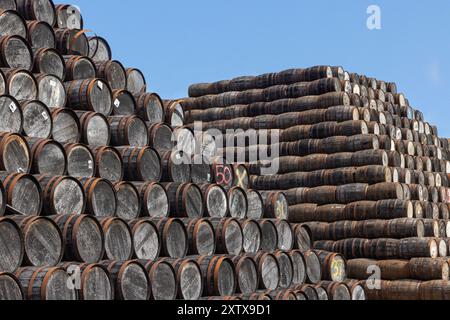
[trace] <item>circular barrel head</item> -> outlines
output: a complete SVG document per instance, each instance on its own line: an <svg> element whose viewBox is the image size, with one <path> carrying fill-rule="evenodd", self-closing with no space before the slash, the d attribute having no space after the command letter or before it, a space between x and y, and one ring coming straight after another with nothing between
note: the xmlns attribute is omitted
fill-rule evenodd
<svg viewBox="0 0 450 320"><path fill-rule="evenodd" d="M272 255L265 255L263 259L260 263L260 271L259 269L260 277L260 285L264 288L269 290L273 290L277 289L280 281L280 271L278 263L276 258Z"/></svg>
<svg viewBox="0 0 450 320"><path fill-rule="evenodd" d="M4 138L2 142L3 144L3 148L2 161L5 171L10 172L28 172L30 165L30 152L25 140L18 135L11 135Z"/></svg>
<svg viewBox="0 0 450 320"><path fill-rule="evenodd" d="M284 220L279 220L276 224L278 236L278 248L283 251L289 251L293 249L294 245L294 235L291 226L288 221Z"/></svg>
<svg viewBox="0 0 450 320"><path fill-rule="evenodd" d="M201 271L197 263L193 261L187 260L180 265L178 272L178 278L179 294L183 300L197 300L201 297L203 289L203 279Z"/></svg>
<svg viewBox="0 0 450 320"><path fill-rule="evenodd" d="M48 272L46 276L46 286L40 290L44 292L45 300L50 301L58 301L73 300L77 300L77 293L75 288L71 288L66 284L71 282L70 276L63 268L56 268Z"/></svg>
<svg viewBox="0 0 450 320"><path fill-rule="evenodd" d="M86 203L84 192L80 183L76 180L68 177L62 180L54 187L53 198L52 196L53 203L51 204L54 208L54 212L58 215L79 215L83 213L85 208L85 201Z"/></svg>
<svg viewBox="0 0 450 320"><path fill-rule="evenodd" d="M66 161L67 161L65 153L64 148L55 141L43 144L39 151L37 149L34 153L33 159L35 168L34 166L33 172L37 174L44 175L61 176L65 174L67 165Z"/></svg>
<svg viewBox="0 0 450 320"><path fill-rule="evenodd" d="M61 108L65 107L66 99L66 93L64 85L58 77L53 75L38 75L36 79L38 83L39 100L44 103L47 107L52 108Z"/></svg>
<svg viewBox="0 0 450 320"><path fill-rule="evenodd" d="M111 181L118 181L122 180L123 174L123 165L121 157L119 153L115 149L111 148L106 148L101 151L97 150L96 159L97 157L97 176L104 179Z"/></svg>
<svg viewBox="0 0 450 320"><path fill-rule="evenodd" d="M80 125L76 114L68 109L53 109L52 112L53 127L52 134L54 140L60 143L78 143L80 138Z"/></svg>
<svg viewBox="0 0 450 320"><path fill-rule="evenodd" d="M75 239L76 251L77 255L79 256L80 260L86 263L95 263L99 261L103 258L104 252L104 238L103 231L100 224L93 217L89 216L81 216L83 217L78 219L78 222L75 226L72 232L72 238Z"/></svg>
<svg viewBox="0 0 450 320"><path fill-rule="evenodd" d="M150 185L145 191L143 200L144 210L148 216L152 217L156 217L163 218L169 216L169 201L167 193L163 187L159 184L154 183Z"/></svg>
<svg viewBox="0 0 450 320"><path fill-rule="evenodd" d="M248 203L248 210L247 217L250 219L254 219L258 220L262 219L264 214L263 201L261 196L257 191L253 190L246 190L247 199Z"/></svg>
<svg viewBox="0 0 450 320"><path fill-rule="evenodd" d="M158 154L153 148L147 147L142 151L138 157L138 167L139 173L143 180L144 181L159 181L161 177L162 172L161 163L161 159Z"/></svg>
<svg viewBox="0 0 450 320"><path fill-rule="evenodd" d="M244 190L239 187L235 187L231 189L230 189L228 193L229 199L229 209L231 217L241 219L245 219L247 216L248 208L248 204L246 194Z"/></svg>
<svg viewBox="0 0 450 320"><path fill-rule="evenodd" d="M172 129L164 123L153 124L147 123L149 131L148 137L149 135L149 145L155 149L161 151L169 151L173 150L174 146L174 142L172 140Z"/></svg>
<svg viewBox="0 0 450 320"><path fill-rule="evenodd" d="M36 100L38 97L38 89L36 81L33 75L25 70L19 70L8 76L8 90L9 94L19 101L26 100Z"/></svg>
<svg viewBox="0 0 450 320"><path fill-rule="evenodd" d="M233 262L227 258L222 258L218 266L214 267L214 271L217 275L217 278L215 278L217 285L217 290L220 296L230 296L234 294L236 289L236 274Z"/></svg>
<svg viewBox="0 0 450 320"><path fill-rule="evenodd" d="M91 204L93 211L97 217L108 217L115 216L117 209L117 197L114 189L110 182L103 179L99 179L95 184L90 194L91 198L90 197ZM121 223L116 222L115 225L119 224Z"/></svg>
<svg viewBox="0 0 450 320"><path fill-rule="evenodd" d="M225 246L228 253L234 255L239 255L242 253L243 249L243 234L242 229L238 221L234 220L231 220L227 226L225 230Z"/></svg>
<svg viewBox="0 0 450 320"><path fill-rule="evenodd" d="M105 253L106 257L110 260L117 261L126 261L130 259L133 253L133 241L132 236L130 230L128 226L123 220L116 218L107 218L103 223L103 228L105 236Z"/></svg>
<svg viewBox="0 0 450 320"><path fill-rule="evenodd" d="M158 256L160 252L160 243L159 234L157 229L151 222L147 221L143 221L140 223L138 223L134 226L132 231L133 235L133 240L135 255L138 259L147 260L155 260Z"/></svg>
<svg viewBox="0 0 450 320"><path fill-rule="evenodd" d="M134 117L130 122L129 126L127 128L127 134L129 145L132 146L138 147L142 146L146 146L148 143L148 135L147 128L145 124L140 118Z"/></svg>
<svg viewBox="0 0 450 320"><path fill-rule="evenodd" d="M101 114L97 113L91 117L87 121L85 129L85 143L91 146L105 146L109 145L110 139L110 127L108 122L106 118Z"/></svg>
<svg viewBox="0 0 450 320"><path fill-rule="evenodd" d="M157 301L162 301L175 300L177 293L177 281L175 272L172 266L168 263L164 262L160 262L153 265L149 273L153 299Z"/></svg>
<svg viewBox="0 0 450 320"><path fill-rule="evenodd" d="M249 253L256 253L260 250L261 246L261 242L262 232L257 222L252 220L247 220L242 224L243 234L243 248L244 252Z"/></svg>
<svg viewBox="0 0 450 320"><path fill-rule="evenodd" d="M8 4L16 1L12 0L4 0L0 2L0 8L3 12L0 15L0 25L1 27L0 36L13 36L15 35L23 37L21 38L26 38L27 34L27 29L26 24L22 17L13 9L9 10L8 6L12 7L12 5Z"/></svg>
<svg viewBox="0 0 450 320"><path fill-rule="evenodd" d="M83 29L83 20L79 8L75 6L71 5L56 5L56 24L58 28L79 29Z"/></svg>
<svg viewBox="0 0 450 320"><path fill-rule="evenodd" d="M96 36L89 38L89 46L90 50L89 51L90 55L89 56L96 62L102 62L106 61L111 60L112 56L111 49L107 41L103 38Z"/></svg>
<svg viewBox="0 0 450 320"><path fill-rule="evenodd" d="M66 80L76 80L91 79L96 77L96 68L92 60L86 57L80 56L65 56L65 63L67 74Z"/></svg>
<svg viewBox="0 0 450 320"><path fill-rule="evenodd" d="M302 253L301 252L297 250L298 251L292 251L289 253L293 264L293 276L292 283L295 285L300 285L305 283L306 281L306 267L305 260Z"/></svg>
<svg viewBox="0 0 450 320"><path fill-rule="evenodd" d="M82 290L81 288L82 299L85 301L109 301L113 300L114 296L114 291L113 284L107 270L99 265L91 265L83 272L82 277Z"/></svg>
<svg viewBox="0 0 450 320"><path fill-rule="evenodd" d="M89 103L94 111L102 114L106 116L110 115L112 111L112 93L110 88L108 84L102 80L96 78L90 85L88 91L88 99Z"/></svg>
<svg viewBox="0 0 450 320"><path fill-rule="evenodd" d="M95 161L93 156L89 149L86 146L79 144L69 147L66 146L67 159L68 165L68 175L75 177L87 177L89 178L95 176Z"/></svg>
<svg viewBox="0 0 450 320"><path fill-rule="evenodd" d="M12 36L2 41L3 55L5 59L5 62L9 68L31 70L33 63L33 56L30 48L25 39L19 36Z"/></svg>
<svg viewBox="0 0 450 320"><path fill-rule="evenodd" d="M8 203L9 205L18 211L26 215L39 215L41 211L42 207L42 200L41 189L39 184L33 176L25 175L18 179L12 188L12 195L8 195L9 200Z"/></svg>
<svg viewBox="0 0 450 320"><path fill-rule="evenodd" d="M122 90L126 89L127 81L126 71L120 62L115 60L99 63L97 63L97 69L100 73L102 78L106 80L109 84L112 90Z"/></svg>
<svg viewBox="0 0 450 320"><path fill-rule="evenodd" d="M23 290L19 282L16 277L11 274L5 273L0 273L0 301L15 301L24 300L24 295Z"/></svg>
<svg viewBox="0 0 450 320"><path fill-rule="evenodd" d="M119 116L130 116L135 114L136 112L136 102L132 94L129 92L125 90L114 90L113 93L113 102L114 106L113 110L113 114Z"/></svg>
<svg viewBox="0 0 450 320"><path fill-rule="evenodd" d="M196 218L203 217L204 207L203 200L203 196L201 190L197 186L193 184L189 184L184 188L183 193L183 206L188 217L192 218Z"/></svg>
<svg viewBox="0 0 450 320"><path fill-rule="evenodd" d="M290 257L287 253L283 252L278 252L276 255L278 263L280 270L280 278L279 287L284 288L289 288L291 285L293 280L293 276L294 272L293 263Z"/></svg>
<svg viewBox="0 0 450 320"><path fill-rule="evenodd" d="M117 211L116 215L120 218L127 220L132 220L138 218L140 214L141 207L139 194L135 187L130 183L124 182L120 182L115 185L115 189L117 197Z"/></svg>
<svg viewBox="0 0 450 320"><path fill-rule="evenodd" d="M260 221L260 225L262 233L262 238L261 249L264 251L269 252L273 252L277 250L278 246L278 235L276 227L274 223L268 220Z"/></svg>
<svg viewBox="0 0 450 320"><path fill-rule="evenodd" d="M140 113L141 113L146 121L151 124L155 124L164 123L165 116L163 103L159 95L155 93L146 93L144 94L136 95L136 98L139 102Z"/></svg>
<svg viewBox="0 0 450 320"><path fill-rule="evenodd" d="M52 134L52 123L51 114L49 110L43 102L37 101L29 101L25 102L22 102L23 124L23 131L28 137L32 137L46 139L50 138Z"/></svg>
<svg viewBox="0 0 450 320"><path fill-rule="evenodd" d="M146 91L146 83L145 78L143 74L140 70L131 68L126 70L127 80L127 90L132 93L134 94L138 94Z"/></svg>
<svg viewBox="0 0 450 320"><path fill-rule="evenodd" d="M24 254L23 239L22 233L17 224L12 221L4 218L0 220L0 234L2 234L2 237L0 237L0 269L3 272L15 272L19 268L22 263L23 258ZM0 292L0 300L2 294Z"/></svg>
<svg viewBox="0 0 450 320"><path fill-rule="evenodd" d="M49 48L44 48L38 50L35 55L35 63L33 71L36 73L47 74L53 75L57 77L61 80L64 80L65 74L65 63L63 57L55 49Z"/></svg>
<svg viewBox="0 0 450 320"><path fill-rule="evenodd" d="M226 217L228 210L228 198L226 193L224 189L217 185L211 185L208 189L205 195L206 199L206 209L210 217L215 217L222 218Z"/></svg>
<svg viewBox="0 0 450 320"><path fill-rule="evenodd" d="M22 132L23 116L20 109L19 103L11 96L4 95L0 97L0 117L3 121L0 121L0 132L5 132L18 133Z"/></svg>
<svg viewBox="0 0 450 320"><path fill-rule="evenodd" d="M120 277L117 281L117 285L119 288L123 300L134 301L144 301L150 299L151 289L149 281L148 276L145 269L141 265L137 263L129 263L120 274Z"/></svg>
<svg viewBox="0 0 450 320"><path fill-rule="evenodd" d="M206 220L200 220L196 225L194 229L194 234L193 236L195 244L194 245L196 249L196 254L201 255L210 256L214 254L216 248L215 239L215 234L213 226Z"/></svg>
<svg viewBox="0 0 450 320"><path fill-rule="evenodd" d="M31 47L34 52L41 48L56 48L56 40L54 32L52 26L45 22L31 21L33 22L27 22L28 28L28 40Z"/></svg>
<svg viewBox="0 0 450 320"><path fill-rule="evenodd" d="M314 252L310 251L307 251L303 254L305 259L306 265L307 275L307 279L309 283L316 284L321 281L321 266L320 261L318 257Z"/></svg>
<svg viewBox="0 0 450 320"><path fill-rule="evenodd" d="M172 220L172 222L165 226L165 232L166 230L165 236L162 240L166 248L167 254L172 258L180 258L185 257L188 250L187 235L186 230L184 226L180 221L176 220Z"/></svg>
<svg viewBox="0 0 450 320"><path fill-rule="evenodd" d="M243 294L250 294L258 291L258 271L257 266L252 259L247 257L242 257L236 265L237 281L239 291Z"/></svg>

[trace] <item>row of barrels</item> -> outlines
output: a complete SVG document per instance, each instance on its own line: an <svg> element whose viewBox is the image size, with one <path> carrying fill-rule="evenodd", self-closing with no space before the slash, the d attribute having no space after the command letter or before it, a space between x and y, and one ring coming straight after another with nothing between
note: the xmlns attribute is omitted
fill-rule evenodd
<svg viewBox="0 0 450 320"><path fill-rule="evenodd" d="M225 219L212 218L208 219L146 218L127 221L119 218L98 218L87 215L66 215L43 217L28 216L28 217L16 215L0 218L0 228L5 236L0 244L0 271L11 272L22 266L54 266L63 261L76 261L82 263L95 263L103 259L125 261L133 258L138 259L153 260L159 257L181 258L191 255L205 255L224 254L239 255L243 253L274 252L278 250L289 251L295 249L309 250L312 246L308 230L301 226L293 228L286 220L240 220L231 218Z"/></svg>
<svg viewBox="0 0 450 320"><path fill-rule="evenodd" d="M373 300L409 301L416 301L420 300L427 301L446 301L450 298L448 293L450 288L450 282L447 280L419 281L415 280L402 280L396 281L379 281L375 284L368 281L364 282L367 289L372 288L371 290L366 290L368 299Z"/></svg>
<svg viewBox="0 0 450 320"><path fill-rule="evenodd" d="M182 259L163 258L155 260L137 260L119 261L107 260L96 263L82 263L66 262L53 267L26 267L18 269L14 275L10 273L1 273L0 300L77 300L172 300L176 299L197 300L203 297L213 296L252 295L261 290L265 292L295 287L308 292L313 285L322 284L320 279L315 278L321 271L320 261L317 254L312 251L295 250L287 252L278 251L274 253L261 252L239 256L227 255L205 256L193 256Z"/></svg>

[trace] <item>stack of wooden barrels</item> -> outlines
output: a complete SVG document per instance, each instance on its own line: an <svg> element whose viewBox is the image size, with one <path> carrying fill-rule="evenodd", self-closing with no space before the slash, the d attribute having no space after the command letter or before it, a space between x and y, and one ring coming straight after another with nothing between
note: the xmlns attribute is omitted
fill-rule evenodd
<svg viewBox="0 0 450 320"><path fill-rule="evenodd" d="M214 137L185 125L184 107L179 100L162 100L157 93L148 92L144 74L136 68L126 68L112 57L112 51L105 38L89 35L79 10L71 5L54 5L51 0L2 0L0 4L0 250L0 300L100 300L241 299L250 300L267 299L312 300L365 299L363 286L359 283L343 284L346 277L345 261L342 255L313 249L308 227L289 223L289 201L282 192L260 192L250 187L252 178L246 165L228 163L218 156Z"/></svg>
<svg viewBox="0 0 450 320"><path fill-rule="evenodd" d="M306 235L310 237L315 251L321 259L323 273L327 279L337 281L325 284L341 292L345 286L355 292L354 296L363 295L372 300L450 299L449 267L450 229L449 213L450 191L449 187L450 159L449 140L440 138L436 127L426 122L422 112L411 107L404 94L398 92L396 84L345 71L342 67L316 66L311 68L290 70L211 83L194 84L189 89L189 97L181 102L188 128L202 127L205 132L215 132L220 154L225 155L228 162L235 165L245 165L249 174L249 186L263 195L277 195L286 199L289 210L275 209L276 216L290 222L293 230L303 230L295 236ZM337 278L335 270L343 270L347 272Z"/></svg>

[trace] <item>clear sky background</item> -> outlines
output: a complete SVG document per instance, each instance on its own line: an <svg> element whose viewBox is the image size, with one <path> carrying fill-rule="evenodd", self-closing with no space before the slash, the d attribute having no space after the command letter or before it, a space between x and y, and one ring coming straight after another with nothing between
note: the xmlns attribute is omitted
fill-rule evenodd
<svg viewBox="0 0 450 320"><path fill-rule="evenodd" d="M85 21L85 27L106 38L112 47L113 58L119 60L126 66L139 68L145 73L150 91L158 92L163 98L181 98L187 96L187 89L190 84L198 82L210 82L245 75L254 75L296 67L305 67L315 65L342 65L346 70L364 74L388 81L396 82L400 91L405 93L413 106L423 111L427 121L438 125L441 136L450 137L450 0L415 1L407 0L308 0L158 0L72 0L72 3L79 6ZM370 31L366 26L368 5L380 5L382 29Z"/></svg>

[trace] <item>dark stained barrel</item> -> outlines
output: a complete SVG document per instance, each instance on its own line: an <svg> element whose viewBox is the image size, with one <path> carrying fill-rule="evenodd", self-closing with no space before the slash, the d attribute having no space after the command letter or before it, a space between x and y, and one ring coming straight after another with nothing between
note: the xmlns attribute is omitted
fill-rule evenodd
<svg viewBox="0 0 450 320"><path fill-rule="evenodd" d="M198 300L202 295L204 286L203 281L202 271L200 267L197 262L193 259L173 259L165 258L161 260L171 263L176 273L177 287L178 294L178 298L184 300Z"/></svg>
<svg viewBox="0 0 450 320"><path fill-rule="evenodd" d="M27 41L27 40L19 36L15 35L16 36L0 36L0 45L1 49L0 58L0 65L5 68L18 68L27 70L31 71L33 64L33 57L32 50Z"/></svg>
<svg viewBox="0 0 450 320"><path fill-rule="evenodd" d="M55 5L56 13L56 25L58 28L81 29L83 28L83 19L81 15L80 10L75 6L71 5L67 5L62 4L62 5Z"/></svg>
<svg viewBox="0 0 450 320"><path fill-rule="evenodd" d="M98 62L111 60L112 56L112 52L110 47L108 43L104 38L97 36L92 36L94 37L89 37L89 47L90 45L89 55L92 60Z"/></svg>
<svg viewBox="0 0 450 320"><path fill-rule="evenodd" d="M92 148L91 146L90 151L94 154L95 160L95 164L96 172L95 176L101 178L114 182L122 180L124 173L122 160L121 155L117 149L113 147L100 147Z"/></svg>
<svg viewBox="0 0 450 320"><path fill-rule="evenodd" d="M203 217L204 211L204 202L203 195L200 188L194 184L172 183L168 183L163 185L164 186L168 195L170 206L172 212L172 216L177 217L198 218Z"/></svg>
<svg viewBox="0 0 450 320"><path fill-rule="evenodd" d="M282 251L278 251L274 254L277 259L280 270L280 278L279 287L285 289L285 288L289 288L292 284L294 274L294 270L293 261L288 253Z"/></svg>
<svg viewBox="0 0 450 320"><path fill-rule="evenodd" d="M211 222L213 225L216 237L216 253L221 254L240 255L243 250L243 233L242 228L238 220L232 218L230 219L226 219L212 218Z"/></svg>
<svg viewBox="0 0 450 320"><path fill-rule="evenodd" d="M133 182L133 184L138 190L140 195L142 206L141 215L145 216L165 218L169 216L169 200L166 192L163 186L158 183L152 182Z"/></svg>
<svg viewBox="0 0 450 320"><path fill-rule="evenodd" d="M113 90L113 103L114 107L113 110L113 114L117 116L127 116L134 115L136 112L136 101L132 94L129 92L123 89L118 89L120 90Z"/></svg>
<svg viewBox="0 0 450 320"><path fill-rule="evenodd" d="M112 102L112 93L108 84L100 79L89 79L85 80L77 80L65 82L65 86L67 94L67 107L75 110L92 111L100 113L106 116L110 115L113 107Z"/></svg>
<svg viewBox="0 0 450 320"><path fill-rule="evenodd" d="M272 254L261 251L256 254L246 254L245 256L252 258L258 266L259 284L259 289L263 289L274 290L278 288L280 280L280 270L277 258Z"/></svg>
<svg viewBox="0 0 450 320"><path fill-rule="evenodd" d="M56 39L55 34L53 30L53 27L46 22L42 21L38 21L27 21L28 35L27 39L33 51L34 52L41 48L56 48Z"/></svg>
<svg viewBox="0 0 450 320"><path fill-rule="evenodd" d="M5 69L1 68L6 78L6 91L12 96L19 101L24 100L36 100L38 97L38 86L34 75L25 69Z"/></svg>
<svg viewBox="0 0 450 320"><path fill-rule="evenodd" d="M227 257L221 256L199 256L196 260L202 270L204 287L204 296L230 296L234 294L236 290L236 273L233 261Z"/></svg>
<svg viewBox="0 0 450 320"><path fill-rule="evenodd" d="M261 192L261 196L263 197L264 205L264 218L281 219L289 219L289 207L288 202L284 193L280 192Z"/></svg>
<svg viewBox="0 0 450 320"><path fill-rule="evenodd" d="M127 116L123 117L116 116L107 118L111 128L111 144L115 146L129 146L140 147L148 145L148 136L147 127L144 121L140 118L136 116Z"/></svg>
<svg viewBox="0 0 450 320"><path fill-rule="evenodd" d="M228 256L233 261L236 273L236 292L243 294L250 294L254 293L258 290L259 286L258 267L254 260L249 257L241 256Z"/></svg>
<svg viewBox="0 0 450 320"><path fill-rule="evenodd" d="M243 249L245 253L256 253L260 250L261 246L262 238L262 231L257 221L255 220L241 220L241 225L243 233Z"/></svg>
<svg viewBox="0 0 450 320"><path fill-rule="evenodd" d="M39 101L35 100L34 101L30 100L31 101L22 101L20 107L22 111L23 117L23 131L26 136L30 137L47 139L51 137L53 128L52 123L51 115L50 111L45 104Z"/></svg>
<svg viewBox="0 0 450 320"><path fill-rule="evenodd" d="M315 252L319 257L322 268L322 277L324 280L328 280L336 282L341 282L345 280L347 276L346 261L344 257L340 254L332 253L319 250Z"/></svg>
<svg viewBox="0 0 450 320"><path fill-rule="evenodd" d="M27 142L31 150L32 164L31 172L34 174L60 176L65 174L67 167L67 160L65 152L64 147L56 141L52 140L33 138L27 138Z"/></svg>
<svg viewBox="0 0 450 320"><path fill-rule="evenodd" d="M159 123L163 123L165 118L163 102L159 95L155 93L144 93L135 95L136 105L136 114L143 118L147 123L154 124Z"/></svg>
<svg viewBox="0 0 450 320"><path fill-rule="evenodd" d="M189 248L188 254L193 255L210 256L214 255L216 247L214 229L211 223L206 219L181 219L185 225L188 234Z"/></svg>
<svg viewBox="0 0 450 320"><path fill-rule="evenodd" d="M117 198L117 205L116 216L125 220L132 220L137 218L140 216L141 208L142 208L141 203L140 196L139 192L133 184L129 182L122 182L124 181L114 183L114 186Z"/></svg>
<svg viewBox="0 0 450 320"><path fill-rule="evenodd" d="M88 147L82 144L73 143L73 144L64 144L67 158L67 171L69 175L75 177L90 178L95 176L95 160L94 156Z"/></svg>
<svg viewBox="0 0 450 320"><path fill-rule="evenodd" d="M108 269L115 288L115 299L119 300L138 301L146 301L150 299L151 293L151 287L147 271L142 264L135 260L133 261L102 261L101 264Z"/></svg>
<svg viewBox="0 0 450 320"><path fill-rule="evenodd" d="M42 48L35 51L34 58L34 63L33 72L35 73L48 74L53 75L57 77L61 80L65 80L65 63L64 59L57 50L50 48Z"/></svg>
<svg viewBox="0 0 450 320"><path fill-rule="evenodd" d="M66 81L83 80L88 79L92 79L96 77L96 68L94 62L89 58L84 56L74 55L65 55L64 57L65 71L66 69L65 79Z"/></svg>
<svg viewBox="0 0 450 320"><path fill-rule="evenodd" d="M228 199L226 191L221 186L213 184L198 184L198 186L201 190L203 195L204 204L205 216L209 217L213 217L222 218L226 217L228 212Z"/></svg>
<svg viewBox="0 0 450 320"><path fill-rule="evenodd" d="M23 288L27 298L27 300L61 301L66 300L76 300L78 299L76 290L74 286L68 286L67 283L73 283L69 275L63 267L24 267L17 271L16 276L19 280Z"/></svg>
<svg viewBox="0 0 450 320"><path fill-rule="evenodd" d="M105 240L105 259L115 260L122 261L126 261L132 258L134 252L133 243L132 233L130 228L127 223L123 220L119 218L108 218L100 218L98 219L102 226L104 234Z"/></svg>
<svg viewBox="0 0 450 320"><path fill-rule="evenodd" d="M107 180L99 178L77 178L82 183L86 196L87 204L85 213L99 217L113 217L116 215L117 205L117 198L116 194L113 184Z"/></svg>
<svg viewBox="0 0 450 320"><path fill-rule="evenodd" d="M301 285L305 283L306 281L306 262L304 257L301 251L299 250L294 250L289 252L289 255L292 261L293 265L293 276L292 281L293 285Z"/></svg>
<svg viewBox="0 0 450 320"><path fill-rule="evenodd" d="M52 132L52 136L54 140L60 143L76 143L80 142L81 136L81 127L77 116L72 110L68 109L51 109L53 128Z"/></svg>
<svg viewBox="0 0 450 320"><path fill-rule="evenodd" d="M232 218L243 219L247 218L248 208L248 202L245 190L239 187L232 187L228 192L229 211Z"/></svg>
<svg viewBox="0 0 450 320"><path fill-rule="evenodd" d="M85 263L95 263L101 261L104 255L105 250L104 247L105 242L103 231L101 225L94 217L86 215L61 215L52 217L53 221L57 224L62 233L65 244L64 257L65 261L75 261Z"/></svg>
<svg viewBox="0 0 450 320"><path fill-rule="evenodd" d="M46 22L52 26L55 25L56 19L56 10L54 5L51 0L36 0L38 1L30 0L17 0L17 9L24 18L28 20L33 20L42 21Z"/></svg>
<svg viewBox="0 0 450 320"><path fill-rule="evenodd" d="M264 214L263 199L259 192L255 190L249 189L246 192L248 204L248 208L247 217L250 219L255 219L257 220L262 219Z"/></svg>
<svg viewBox="0 0 450 320"><path fill-rule="evenodd" d="M34 215L40 215L43 206L42 191L38 181L32 176L27 174L9 174L4 172L0 174L0 178L6 191L6 200L4 196L1 206L3 208L5 204L6 204L22 214L33 216Z"/></svg>
<svg viewBox="0 0 450 320"><path fill-rule="evenodd" d="M142 72L139 70L135 68L128 68L127 70L126 68L127 82L126 80L127 86L127 90L132 93L135 94L139 94L145 92L147 87L145 78Z"/></svg>
<svg viewBox="0 0 450 320"><path fill-rule="evenodd" d="M11 36L15 35L20 36L25 39L27 35L27 26L24 19L13 8L8 9L8 4L3 2L10 2L14 8L15 4L15 0L8 0L6 1L2 1L2 3L0 6L1 13L0 14L0 24L2 27L0 34L0 36Z"/></svg>
<svg viewBox="0 0 450 320"><path fill-rule="evenodd" d="M141 219L129 221L129 225L132 231L133 238L134 254L137 259L148 260L155 260L159 255L161 247L161 243L156 225L152 222L148 220Z"/></svg>
<svg viewBox="0 0 450 320"><path fill-rule="evenodd" d="M149 145L159 151L169 151L174 150L175 144L172 138L173 130L167 125L163 123L159 123L151 124L147 121L149 141Z"/></svg>
<svg viewBox="0 0 450 320"><path fill-rule="evenodd" d="M177 259L179 258L183 258L187 255L189 247L188 234L183 222L177 219L171 218L151 218L150 220L155 223L158 229L162 245L161 250L161 256L173 258Z"/></svg>
<svg viewBox="0 0 450 320"><path fill-rule="evenodd" d="M191 167L190 165L191 161L190 157L178 151L164 151L159 153L163 170L162 181L167 182L171 182L188 183L192 180L191 177Z"/></svg>
<svg viewBox="0 0 450 320"><path fill-rule="evenodd" d="M107 118L103 115L99 113L94 112L90 112L76 111L81 127L82 138L82 142L87 145L95 147L98 146L105 146L109 145L111 138L111 133L109 124Z"/></svg>
<svg viewBox="0 0 450 320"><path fill-rule="evenodd" d="M86 200L83 188L80 182L73 177L55 176L41 175L35 177L39 182L42 189L44 204L44 215L50 216L55 215L79 215L85 212L84 211L86 206Z"/></svg>
<svg viewBox="0 0 450 320"><path fill-rule="evenodd" d="M0 231L3 236L0 239L0 272L15 272L22 264L24 256L24 240L22 232L20 228L14 221L9 218L0 218Z"/></svg>
<svg viewBox="0 0 450 320"><path fill-rule="evenodd" d="M13 274L9 273L1 272L0 275L0 301L20 301L25 299L25 294L21 285L19 281Z"/></svg>
<svg viewBox="0 0 450 320"><path fill-rule="evenodd" d="M55 29L56 43L56 47L59 52L64 55L73 55L88 56L89 52L89 44L88 39L86 35L86 30L62 28L63 29Z"/></svg>
<svg viewBox="0 0 450 320"><path fill-rule="evenodd" d="M157 261L149 260L138 260L144 266L147 271L149 276L152 294L152 300L161 301L175 300L177 296L178 287L177 286L177 275L174 268L170 262L161 260Z"/></svg>
<svg viewBox="0 0 450 320"><path fill-rule="evenodd" d="M278 235L277 228L274 222L270 220L261 220L259 221L262 234L262 238L261 249L264 251L269 252L273 252L277 250L278 248Z"/></svg>
<svg viewBox="0 0 450 320"><path fill-rule="evenodd" d="M0 132L21 133L23 128L23 114L22 114L19 102L12 97L13 96L4 95L0 97L0 116L2 120L0 124Z"/></svg>
<svg viewBox="0 0 450 320"><path fill-rule="evenodd" d="M51 219L43 217L23 216L13 216L12 218L20 227L24 236L24 264L28 266L55 266L60 263L63 258L64 250L64 242L61 231L56 224Z"/></svg>
<svg viewBox="0 0 450 320"><path fill-rule="evenodd" d="M155 182L160 181L162 174L160 155L151 147L118 147L116 148L121 155L124 171L124 179L128 181L151 181Z"/></svg>

